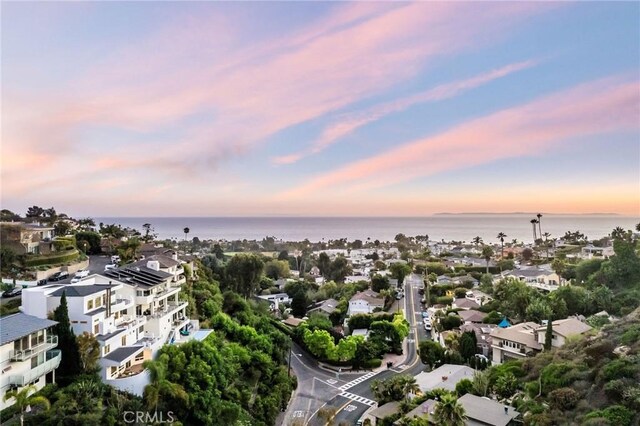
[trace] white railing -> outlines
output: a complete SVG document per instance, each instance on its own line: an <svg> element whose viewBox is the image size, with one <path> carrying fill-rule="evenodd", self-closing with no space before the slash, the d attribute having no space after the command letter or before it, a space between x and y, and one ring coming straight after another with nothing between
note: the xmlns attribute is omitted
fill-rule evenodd
<svg viewBox="0 0 640 426"><path fill-rule="evenodd" d="M44 341L30 348L22 350L11 350L10 357L11 361L23 361L28 359L46 350L52 349L57 346L58 342L58 336L54 335L48 335Z"/></svg>

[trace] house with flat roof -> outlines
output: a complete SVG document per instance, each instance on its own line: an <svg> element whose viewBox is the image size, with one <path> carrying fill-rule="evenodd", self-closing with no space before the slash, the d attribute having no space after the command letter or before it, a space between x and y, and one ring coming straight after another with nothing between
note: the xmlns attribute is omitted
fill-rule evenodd
<svg viewBox="0 0 640 426"><path fill-rule="evenodd" d="M5 401L4 397L9 390L19 390L29 385L35 385L35 391L42 389L46 383L55 383L55 369L59 366L61 359L61 352L56 347L58 343L57 336L51 334L51 327L55 326L57 322L29 315L20 312L0 318L0 410L10 407L16 402L12 399Z"/></svg>
<svg viewBox="0 0 640 426"><path fill-rule="evenodd" d="M23 290L21 312L45 319L49 313L59 306L62 295L66 295L71 325L76 336L85 332L94 335L100 344L101 356L99 362L101 366L101 378L106 383L127 391L140 395L148 380L142 365L145 360L151 359L164 344L179 341L183 333L188 334L192 323L186 314L187 302L178 298L182 287L172 279L175 275L152 268L130 267L107 271L105 275L93 274L74 284L59 284L36 287Z"/></svg>

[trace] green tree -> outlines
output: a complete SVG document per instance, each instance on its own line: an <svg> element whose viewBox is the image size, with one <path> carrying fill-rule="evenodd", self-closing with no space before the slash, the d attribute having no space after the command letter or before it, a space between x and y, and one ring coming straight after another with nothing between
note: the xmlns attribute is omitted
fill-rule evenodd
<svg viewBox="0 0 640 426"><path fill-rule="evenodd" d="M389 265L389 270L393 278L398 280L398 284L400 285L404 282L404 278L411 273L412 269L408 264L401 262L397 262Z"/></svg>
<svg viewBox="0 0 640 426"><path fill-rule="evenodd" d="M473 394L479 396L483 397L487 396L490 384L490 380L489 371L485 370L486 371L478 371L474 372L474 375L472 383L472 390Z"/></svg>
<svg viewBox="0 0 640 426"><path fill-rule="evenodd" d="M550 318L552 316L552 312L551 308L545 299L539 298L532 301L526 309L526 317L527 321L531 321L539 323L544 319Z"/></svg>
<svg viewBox="0 0 640 426"><path fill-rule="evenodd" d="M325 330L316 330L312 332L308 330L305 330L303 338L304 342L307 348L313 355L322 360L331 359L335 354L335 344L330 334Z"/></svg>
<svg viewBox="0 0 640 426"><path fill-rule="evenodd" d="M442 395L441 399L436 406L432 417L435 424L443 426L464 426L466 423L467 417L463 406L458 401L456 397L452 394L447 393Z"/></svg>
<svg viewBox="0 0 640 426"><path fill-rule="evenodd" d="M249 298L259 290L260 277L264 268L264 264L262 260L259 256L252 254L236 254L228 263L226 269L227 287L247 298Z"/></svg>
<svg viewBox="0 0 640 426"><path fill-rule="evenodd" d="M21 219L20 215L13 212L7 209L4 209L0 210L0 221L3 222L9 222L20 221Z"/></svg>
<svg viewBox="0 0 640 426"><path fill-rule="evenodd" d="M507 236L505 233L501 232L499 232L497 236L497 239L500 241L501 245L501 259L505 258L504 257L504 241Z"/></svg>
<svg viewBox="0 0 640 426"><path fill-rule="evenodd" d="M152 409L157 412L160 402L167 399L178 400L184 403L188 402L188 395L180 384L170 382L167 378L167 368L166 363L167 359L167 355L161 355L157 361L148 360L144 362L143 366L149 371L149 384L145 386L143 396L148 409Z"/></svg>
<svg viewBox="0 0 640 426"><path fill-rule="evenodd" d="M405 401L408 402L410 401L409 396L412 394L418 394L421 390L414 376L407 375L403 377L402 384L402 390L405 397Z"/></svg>
<svg viewBox="0 0 640 426"><path fill-rule="evenodd" d="M550 350L552 346L553 332L553 328L552 321L550 318L547 322L547 325L545 333L545 338L544 349L546 350Z"/></svg>
<svg viewBox="0 0 640 426"><path fill-rule="evenodd" d="M19 390L11 390L7 391L3 398L5 402L14 399L13 406L17 408L20 414L20 424L24 426L24 415L25 411L28 406L40 406L47 410L50 408L50 403L48 399L42 396L31 395L36 391L36 387L33 385L28 385Z"/></svg>
<svg viewBox="0 0 640 426"><path fill-rule="evenodd" d="M489 263L491 259L494 254L493 248L491 246L485 245L487 246L483 246L482 253L482 257L485 259L486 263L486 272L488 275L489 271Z"/></svg>
<svg viewBox="0 0 640 426"><path fill-rule="evenodd" d="M331 269L331 261L329 257L326 252L321 252L319 255L317 263L318 268L322 276L327 277L329 277Z"/></svg>
<svg viewBox="0 0 640 426"><path fill-rule="evenodd" d="M338 256L331 262L329 274L330 279L336 282L344 282L345 277L352 273L352 268L346 258L342 256Z"/></svg>
<svg viewBox="0 0 640 426"><path fill-rule="evenodd" d="M289 277L290 273L289 266L289 262L282 260L271 260L266 262L264 268L264 272L266 276L275 280L281 278L285 278Z"/></svg>
<svg viewBox="0 0 640 426"><path fill-rule="evenodd" d="M84 332L77 337L77 341L80 361L82 369L84 373L91 373L95 372L99 369L98 362L100 355L100 346L95 336L88 332Z"/></svg>
<svg viewBox="0 0 640 426"><path fill-rule="evenodd" d="M502 374L498 377L494 386L494 390L497 395L504 399L511 397L517 390L518 382L517 378L510 372Z"/></svg>
<svg viewBox="0 0 640 426"><path fill-rule="evenodd" d="M459 351L463 359L467 361L476 355L477 347L477 338L475 332L471 331L462 333L460 337L459 342Z"/></svg>
<svg viewBox="0 0 640 426"><path fill-rule="evenodd" d="M57 370L59 374L58 382L63 385L70 383L80 372L80 357L78 348L78 344L69 320L66 293L64 290L60 300L60 304L53 312L52 319L58 323L53 328L54 334L58 336L58 344L57 348L61 350L61 363Z"/></svg>
<svg viewBox="0 0 640 426"><path fill-rule="evenodd" d="M389 281L387 277L386 276L382 276L378 274L376 274L372 277L371 282L371 287L373 291L379 292L383 290L389 289Z"/></svg>
<svg viewBox="0 0 640 426"><path fill-rule="evenodd" d="M423 364L428 365L431 370L436 366L441 364L444 357L444 348L438 343L430 340L426 340L419 343L419 355L421 360Z"/></svg>

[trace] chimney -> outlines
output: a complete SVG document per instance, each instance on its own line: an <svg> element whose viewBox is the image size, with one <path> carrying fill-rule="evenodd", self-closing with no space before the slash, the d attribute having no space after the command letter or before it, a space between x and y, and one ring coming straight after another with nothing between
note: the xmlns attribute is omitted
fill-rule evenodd
<svg viewBox="0 0 640 426"><path fill-rule="evenodd" d="M106 308L106 318L110 317L111 315L111 287L112 283L113 282L109 281L109 286L107 287L106 294L107 299Z"/></svg>

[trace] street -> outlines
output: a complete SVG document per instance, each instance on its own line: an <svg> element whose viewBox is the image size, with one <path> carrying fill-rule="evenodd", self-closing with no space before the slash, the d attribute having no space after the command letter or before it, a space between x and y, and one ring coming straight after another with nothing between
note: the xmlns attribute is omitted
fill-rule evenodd
<svg viewBox="0 0 640 426"><path fill-rule="evenodd" d="M383 380L398 374L416 375L424 369L417 354L418 341L428 338L422 324L420 297L417 292L422 283L422 277L412 273L405 280L405 290L404 307L407 319L410 324L410 332L406 342L406 358L404 362L389 369L365 374L349 373L333 374L319 367L313 358L295 346L291 364L292 369L298 378L298 388L284 416L283 425L290 426L297 425L321 426L325 424L316 414L321 407L332 407L337 410L334 420L335 425L344 422L354 425L367 409L375 404L371 384L374 379Z"/></svg>

